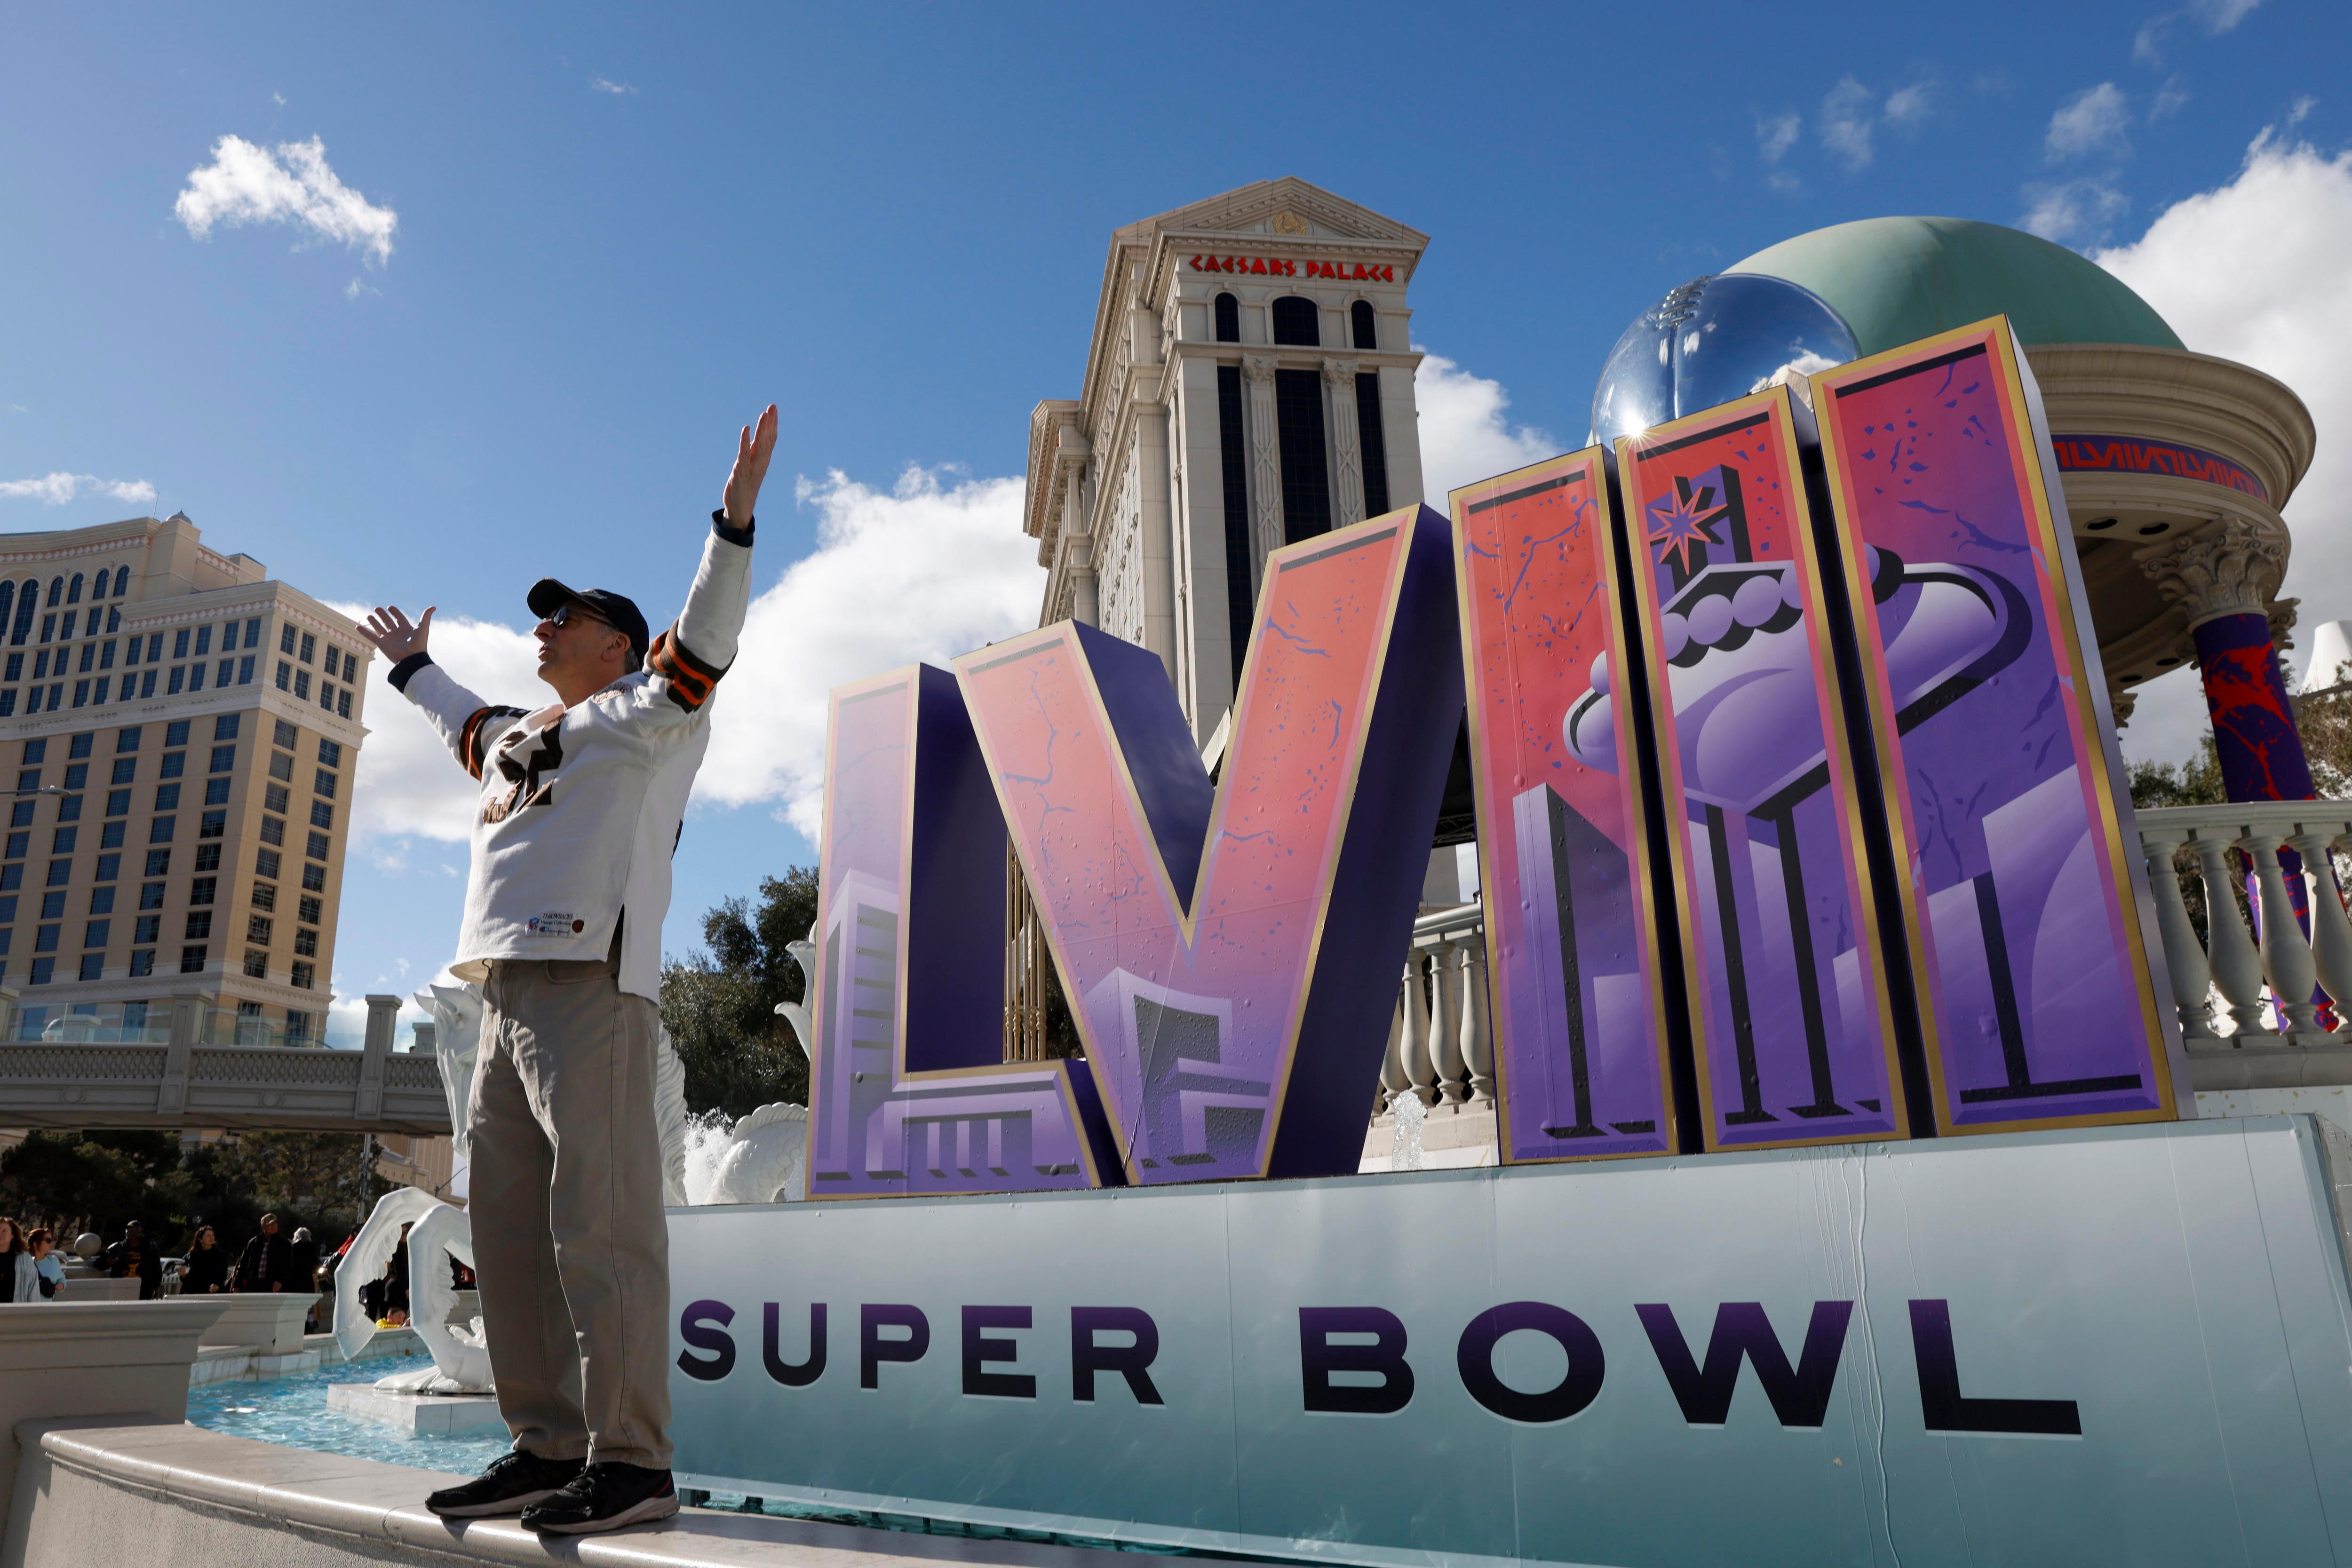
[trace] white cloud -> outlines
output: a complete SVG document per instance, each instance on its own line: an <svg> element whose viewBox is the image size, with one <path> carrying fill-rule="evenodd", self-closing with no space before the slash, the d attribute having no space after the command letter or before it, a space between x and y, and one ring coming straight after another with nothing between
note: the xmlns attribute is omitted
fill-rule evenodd
<svg viewBox="0 0 2352 1568"><path fill-rule="evenodd" d="M1549 432L1528 426L1512 426L1505 416L1510 402L1501 383L1475 376L1450 360L1425 351L1414 379L1426 501L1443 512L1449 490L1571 449Z"/></svg>
<svg viewBox="0 0 2352 1568"><path fill-rule="evenodd" d="M103 480L91 476L56 471L37 478L0 482L0 499L35 499L52 506L70 502L83 490L93 491L131 504L152 505L157 494L153 485L142 479L127 481Z"/></svg>
<svg viewBox="0 0 2352 1568"><path fill-rule="evenodd" d="M1769 186L1776 191L1793 192L1799 188L1800 183L1796 176L1782 166L1783 161L1799 139L1801 130L1801 120L1795 112L1788 112L1769 119L1759 118L1756 127L1759 158L1766 168Z"/></svg>
<svg viewBox="0 0 2352 1568"><path fill-rule="evenodd" d="M2352 151L2328 155L2265 130L2251 145L2237 177L2225 186L2185 198L2158 216L2139 240L2093 255L2165 317L2190 350L2250 364L2282 381L2303 399L2318 430L2315 461L2284 511L2294 543L2283 595L2301 597L2304 626L2352 616L2352 369L2341 349L2352 337L2352 273L2342 262L2352 250ZM2169 678L2149 685L2126 736L2134 754L2172 760L2188 755L2206 729L2195 680Z"/></svg>
<svg viewBox="0 0 2352 1568"><path fill-rule="evenodd" d="M638 90L635 86L597 76L591 79L590 84L592 90L611 95L635 95Z"/></svg>
<svg viewBox="0 0 2352 1568"><path fill-rule="evenodd" d="M343 291L346 299L356 301L363 295L381 295L381 290L365 284L360 277L355 275L350 281Z"/></svg>
<svg viewBox="0 0 2352 1568"><path fill-rule="evenodd" d="M2021 192L2029 205L2018 226L2057 243L2093 243L2104 238L2109 226L2129 209L2129 199L2108 175L2062 182L2028 184Z"/></svg>
<svg viewBox="0 0 2352 1568"><path fill-rule="evenodd" d="M2111 80L2079 91L2054 112L2045 135L2045 157L2053 163L2097 153L2123 155L2130 152L2126 132L2130 117L2126 95Z"/></svg>
<svg viewBox="0 0 2352 1568"><path fill-rule="evenodd" d="M297 225L320 240L341 243L364 252L377 266L388 262L398 216L391 207L374 205L342 183L327 163L321 139L280 143L271 151L233 135L225 135L214 145L214 163L193 170L173 209L193 237L206 238L215 224L279 223Z"/></svg>
<svg viewBox="0 0 2352 1568"><path fill-rule="evenodd" d="M1859 172L1874 161L1873 134L1874 95L1850 75L1842 79L1824 98L1818 132L1824 146L1851 172Z"/></svg>
<svg viewBox="0 0 2352 1568"><path fill-rule="evenodd" d="M1883 117L1885 123L1907 132L1915 131L1924 124L1933 112L1937 91L1935 84L1922 82L1904 87L1890 93L1884 105Z"/></svg>
<svg viewBox="0 0 2352 1568"><path fill-rule="evenodd" d="M2176 74L2168 78L2158 89L2151 104L2147 117L2149 123L2155 123L2173 116L2189 101L2191 96L2181 84L2181 78Z"/></svg>

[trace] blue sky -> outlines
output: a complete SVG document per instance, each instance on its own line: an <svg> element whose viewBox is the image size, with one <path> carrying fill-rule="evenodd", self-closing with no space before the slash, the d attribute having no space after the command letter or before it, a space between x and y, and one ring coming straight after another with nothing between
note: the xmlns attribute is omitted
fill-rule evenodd
<svg viewBox="0 0 2352 1568"><path fill-rule="evenodd" d="M2248 184L2249 148L2267 128L2343 170L2352 6L2213 0L2205 5L1906 8L1713 6L1656 15L1565 8L1472 16L1440 7L1192 5L1176 10L409 5L394 14L321 7L26 7L0 60L0 531L80 525L146 510L82 482L69 499L24 482L57 473L154 488L156 512L185 509L215 543L329 601L394 602L520 629L522 587L542 573L635 592L656 624L673 616L740 421L773 398L783 424L760 536L761 588L828 538L866 540L771 607L775 650L812 604L889 653L892 604L859 605L860 566L936 525L990 559L992 601L940 637L1033 615L1040 579L1009 531L1031 404L1074 393L1111 227L1259 178L1297 174L1434 236L1413 287L1416 341L1453 363L1464 417L1496 453L1580 444L1597 366L1625 322L1667 288L1799 231L1878 213L1936 213L2037 226L2082 248L2135 246L2178 203ZM690 949L701 909L812 853L788 820L793 745L828 674L814 663L777 669L718 718L747 737L685 833L666 946ZM462 846L431 836L438 805L409 788L415 756L385 745L375 831L351 858L336 973L341 995L420 984L454 936ZM215 222L200 237L173 205L227 136L270 150L315 139L349 203L326 226ZM372 723L398 701L378 683Z"/></svg>

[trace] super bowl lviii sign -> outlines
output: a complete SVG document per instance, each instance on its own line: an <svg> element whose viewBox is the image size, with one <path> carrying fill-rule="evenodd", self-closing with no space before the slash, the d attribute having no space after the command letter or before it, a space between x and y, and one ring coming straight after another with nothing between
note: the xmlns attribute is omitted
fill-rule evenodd
<svg viewBox="0 0 2352 1568"><path fill-rule="evenodd" d="M1370 1563L2352 1563L2352 1299L2331 1186L2352 1182L2352 1145L2313 1118L2194 1122L2080 578L2032 374L1997 320L1498 478L1270 555L1221 767L1204 768L1158 658L1073 623L835 691L828 754L807 1204L672 1213L678 1467L688 1484L1087 1538ZM1448 765L1466 711L1496 1058L1500 1168L1355 1175ZM1066 1062L1001 1061L1007 860L1027 882L1085 1052Z"/></svg>

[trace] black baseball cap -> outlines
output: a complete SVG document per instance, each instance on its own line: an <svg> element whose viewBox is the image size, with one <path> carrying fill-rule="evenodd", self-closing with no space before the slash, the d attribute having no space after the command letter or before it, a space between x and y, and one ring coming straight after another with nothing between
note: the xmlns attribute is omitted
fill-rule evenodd
<svg viewBox="0 0 2352 1568"><path fill-rule="evenodd" d="M527 596L527 606L534 616L543 619L566 604L577 604L590 615L614 627L628 637L632 652L641 666L650 646L646 621L634 602L625 596L603 589L573 590L553 578L544 578L534 584Z"/></svg>

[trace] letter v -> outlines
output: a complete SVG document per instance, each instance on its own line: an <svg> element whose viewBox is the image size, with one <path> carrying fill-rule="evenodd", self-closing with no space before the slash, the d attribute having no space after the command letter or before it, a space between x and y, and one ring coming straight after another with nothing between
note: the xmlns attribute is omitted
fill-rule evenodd
<svg viewBox="0 0 2352 1568"><path fill-rule="evenodd" d="M1355 1171L1464 700L1448 524L1419 506L1278 550L1269 556L1221 776L1211 784L1160 658L1080 624L1061 623L956 660L968 708L1131 1183Z"/></svg>

